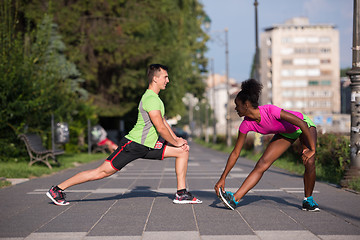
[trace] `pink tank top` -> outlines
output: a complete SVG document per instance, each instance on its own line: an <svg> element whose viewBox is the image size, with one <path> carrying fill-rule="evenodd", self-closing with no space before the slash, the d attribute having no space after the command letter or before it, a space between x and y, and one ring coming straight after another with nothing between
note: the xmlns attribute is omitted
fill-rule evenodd
<svg viewBox="0 0 360 240"><path fill-rule="evenodd" d="M299 127L292 124L284 120L280 119L280 113L282 109L274 105L264 105L259 107L261 120L258 124L255 120L245 117L243 121L240 125L239 130L240 132L245 134L251 131L257 132L265 135L266 134L288 133L292 133L299 129ZM284 110L298 117L303 120L303 114L299 112Z"/></svg>

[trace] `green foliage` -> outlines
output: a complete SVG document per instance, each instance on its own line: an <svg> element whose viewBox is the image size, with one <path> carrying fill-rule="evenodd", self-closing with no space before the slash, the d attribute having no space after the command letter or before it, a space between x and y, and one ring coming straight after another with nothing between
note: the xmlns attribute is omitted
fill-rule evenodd
<svg viewBox="0 0 360 240"><path fill-rule="evenodd" d="M87 148L84 139L86 135L87 119L91 119L93 125L96 121L95 110L103 116L122 116L132 114L148 84L145 77L146 67L151 63L161 63L169 66L170 83L167 90L161 93L169 117L184 113L185 107L181 100L186 92L190 92L198 97L202 96L204 85L201 73L207 64L204 54L208 37L201 29L202 21L205 15L202 5L196 0L177 0L173 1L159 0L55 1L34 0L30 1L18 0L5 0L0 2L0 132L0 161L16 162L25 160L27 154L23 143L16 138L18 134L24 132L38 132L49 149L51 140L50 119L53 114L56 121L68 122L70 129L70 142L65 147L66 151L78 152ZM86 101L88 94L91 101ZM93 108L90 103L97 106Z"/></svg>
<svg viewBox="0 0 360 240"><path fill-rule="evenodd" d="M350 70L352 69L350 68L342 68L344 69L340 69L340 77L346 77L349 75L345 74Z"/></svg>
<svg viewBox="0 0 360 240"><path fill-rule="evenodd" d="M5 188L3 187L11 186L11 182L4 180L0 180L0 188Z"/></svg>
<svg viewBox="0 0 360 240"><path fill-rule="evenodd" d="M0 160L3 161L9 156L16 159L21 151L16 148L17 143L14 140L18 129L24 127L23 117L26 117L26 113L28 109L27 104L28 97L31 93L31 83L27 81L23 81L23 79L29 79L31 75L30 69L26 67L26 62L24 58L23 45L23 41L21 35L17 34L16 30L17 24L17 11L18 5L9 0L5 0L0 3L0 89Z"/></svg>
<svg viewBox="0 0 360 240"><path fill-rule="evenodd" d="M0 161L22 161L27 155L24 144L17 139L17 135L24 132L36 132L42 136L47 148L49 148L51 134L50 127L51 114L55 115L55 120L68 122L73 128L80 132L87 127L87 118L94 118L94 109L85 101L87 93L80 85L82 81L80 74L75 65L67 60L64 54L65 46L58 33L56 24L53 24L51 16L45 14L41 23L32 31L18 32L19 25L17 7L17 1L6 0L0 3L1 18L0 25L0 106Z"/></svg>
<svg viewBox="0 0 360 240"><path fill-rule="evenodd" d="M356 178L355 178L351 180L348 182L349 188L354 190L360 192L360 177Z"/></svg>
<svg viewBox="0 0 360 240"><path fill-rule="evenodd" d="M83 74L86 81L84 85L94 99L102 116L122 116L136 107L140 97L147 87L147 81L145 77L146 67L151 63L161 63L169 66L170 85L161 94L166 106L166 115L170 117L184 112L185 108L181 100L186 92L191 92L200 97L205 89L201 73L207 63L203 56L206 49L205 43L209 37L201 30L202 20L205 16L201 4L196 0L178 0L174 1L158 0L136 0L78 1L53 1L50 5L41 0L32 1L23 1L22 11L30 26L40 24L43 12L50 11L54 16L54 20L59 26L59 30L68 49L64 51L69 59L75 63Z"/></svg>
<svg viewBox="0 0 360 240"><path fill-rule="evenodd" d="M317 149L317 153L316 164L320 164L323 170L317 174L320 179L326 179L331 182L336 183L340 182L344 175L346 170L350 163L350 149L349 147L350 141L349 137L337 134L321 134L318 136Z"/></svg>

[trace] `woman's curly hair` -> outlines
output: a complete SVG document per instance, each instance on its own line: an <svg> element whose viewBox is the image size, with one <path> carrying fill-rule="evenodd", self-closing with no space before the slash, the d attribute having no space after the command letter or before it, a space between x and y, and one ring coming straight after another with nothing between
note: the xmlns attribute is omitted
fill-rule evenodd
<svg viewBox="0 0 360 240"><path fill-rule="evenodd" d="M259 98L263 87L262 84L254 79L249 79L242 82L241 87L241 91L237 94L236 99L236 100L240 100L243 104L244 103L248 100L254 108L258 108L259 103Z"/></svg>

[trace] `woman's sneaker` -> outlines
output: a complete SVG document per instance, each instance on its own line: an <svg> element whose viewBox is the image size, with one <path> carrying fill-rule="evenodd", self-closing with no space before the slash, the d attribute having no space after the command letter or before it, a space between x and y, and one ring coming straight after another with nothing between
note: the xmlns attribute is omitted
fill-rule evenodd
<svg viewBox="0 0 360 240"><path fill-rule="evenodd" d="M184 192L180 194L176 193L175 196L175 200L174 198L173 203L178 204L198 204L202 203L202 201L193 196L190 192L186 191L184 191Z"/></svg>
<svg viewBox="0 0 360 240"><path fill-rule="evenodd" d="M226 207L232 210L236 210L235 209L239 204L240 203L236 201L234 196L232 192L228 191L224 192L223 191L221 187L219 189L219 196L218 196L223 203L224 203L225 207Z"/></svg>
<svg viewBox="0 0 360 240"><path fill-rule="evenodd" d="M303 200L302 206L302 210L307 211L317 212L320 211L318 204L314 201L312 196L310 196Z"/></svg>
<svg viewBox="0 0 360 240"><path fill-rule="evenodd" d="M56 205L60 205L62 206L70 204L65 199L66 194L58 187L56 186L52 186L48 192L47 191L46 196L50 198Z"/></svg>

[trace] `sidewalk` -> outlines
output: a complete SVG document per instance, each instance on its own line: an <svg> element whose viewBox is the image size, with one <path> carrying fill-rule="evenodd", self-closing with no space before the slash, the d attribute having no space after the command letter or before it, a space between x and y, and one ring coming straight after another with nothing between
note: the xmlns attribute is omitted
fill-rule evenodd
<svg viewBox="0 0 360 240"><path fill-rule="evenodd" d="M102 161L85 165L49 176L28 181L0 190L0 240L7 239L17 240L24 239L70 239L101 240L201 239L205 240L264 239L321 239L328 240L333 239L356 240L360 239L360 195L337 188L321 182L316 183L314 197L322 210L317 213L305 212L300 209L303 196L303 183L301 177L273 167L266 172L257 186L245 196L240 207L233 211L226 209L215 194L213 188L224 168L228 155L201 147L192 142L187 178L187 183L191 192L204 203L193 205L178 205L172 203L176 187L174 160L170 159L163 161L139 160L129 164L125 169L109 178L75 186L66 191L70 206L56 206L45 196L45 192L51 187L80 171L98 166ZM240 158L227 180L225 189L235 191L253 167L255 162Z"/></svg>

